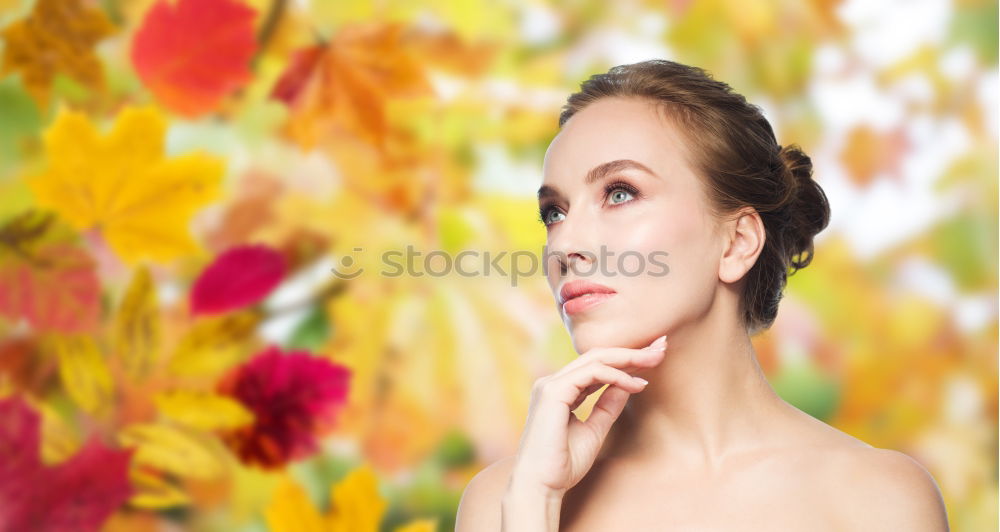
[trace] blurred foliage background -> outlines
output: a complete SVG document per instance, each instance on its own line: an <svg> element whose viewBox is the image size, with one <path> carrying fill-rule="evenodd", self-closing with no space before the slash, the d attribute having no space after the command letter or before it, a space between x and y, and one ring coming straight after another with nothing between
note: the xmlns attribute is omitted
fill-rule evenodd
<svg viewBox="0 0 1000 532"><path fill-rule="evenodd" d="M533 196L561 105L586 77L618 64L662 57L701 66L765 109L781 143L799 143L814 159L815 175L832 201L832 223L817 239L816 260L791 278L775 327L753 339L772 385L793 405L875 446L902 450L920 461L939 482L954 530L997 530L998 4L979 0L919 0L909 2L758 0L365 2L301 0L0 0L0 530L451 530L461 491L477 470L515 451L533 380L576 357L543 277L486 276L376 276L382 249L540 251L545 239Z"/></svg>

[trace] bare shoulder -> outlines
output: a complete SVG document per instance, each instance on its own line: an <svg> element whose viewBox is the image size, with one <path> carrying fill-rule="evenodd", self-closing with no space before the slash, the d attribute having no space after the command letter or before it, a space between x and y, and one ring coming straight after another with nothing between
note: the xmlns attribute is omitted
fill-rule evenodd
<svg viewBox="0 0 1000 532"><path fill-rule="evenodd" d="M782 452L781 470L793 473L789 478L798 479L789 484L801 493L812 493L810 509L838 522L839 528L845 530L909 530L921 532L937 532L949 530L944 502L936 482L924 466L904 452L878 448L795 409L793 428L787 439L801 443L792 447L798 452Z"/></svg>
<svg viewBox="0 0 1000 532"><path fill-rule="evenodd" d="M492 532L500 530L501 522L501 500L507 487L515 456L512 455L496 461L482 469L470 480L462 494L456 518L456 532Z"/></svg>
<svg viewBox="0 0 1000 532"><path fill-rule="evenodd" d="M836 513L847 530L903 530L937 532L949 530L945 506L939 489L931 474L917 461L905 453L890 449L883 449L867 446L842 447L840 451L833 454L827 471L832 471L840 488L831 493L832 502L843 510Z"/></svg>

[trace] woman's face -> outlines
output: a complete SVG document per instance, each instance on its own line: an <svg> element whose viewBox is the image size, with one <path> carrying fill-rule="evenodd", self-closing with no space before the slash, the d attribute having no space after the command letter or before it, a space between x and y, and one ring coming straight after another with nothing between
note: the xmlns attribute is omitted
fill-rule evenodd
<svg viewBox="0 0 1000 532"><path fill-rule="evenodd" d="M546 277L559 305L560 291L569 281L582 280L604 285L614 291L612 295L583 296L558 307L579 354L595 346L641 347L662 334L669 334L707 313L719 284L719 264L725 245L715 217L711 214L699 180L683 155L682 141L675 127L662 117L651 102L637 99L603 98L584 108L568 120L548 148L543 165L544 182L539 191L539 205L547 229Z"/></svg>

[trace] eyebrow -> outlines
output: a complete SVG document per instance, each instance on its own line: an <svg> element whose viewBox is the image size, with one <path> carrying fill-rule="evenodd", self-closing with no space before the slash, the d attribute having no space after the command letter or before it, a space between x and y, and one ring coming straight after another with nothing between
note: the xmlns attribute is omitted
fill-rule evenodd
<svg viewBox="0 0 1000 532"><path fill-rule="evenodd" d="M630 159L619 159L600 164L591 169L587 174L584 180L585 185L590 185L598 181L606 178L610 175L626 169L635 169L643 171L654 176L658 175L645 165L637 161ZM538 190L538 198L540 198L559 195L557 189L548 185L542 185Z"/></svg>

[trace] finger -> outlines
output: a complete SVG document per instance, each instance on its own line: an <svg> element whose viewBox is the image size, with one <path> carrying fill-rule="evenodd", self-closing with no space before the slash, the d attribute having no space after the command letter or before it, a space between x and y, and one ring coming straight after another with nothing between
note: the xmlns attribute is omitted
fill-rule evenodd
<svg viewBox="0 0 1000 532"><path fill-rule="evenodd" d="M599 437L599 441L604 441L612 425L618 418L631 395L629 391L613 385L608 387L602 394L594 406L590 414L584 422L584 424L589 426Z"/></svg>
<svg viewBox="0 0 1000 532"><path fill-rule="evenodd" d="M607 365L630 371L642 368L655 367L662 359L664 350L667 344L665 334L649 345L639 349L613 347L607 348L594 348L575 359L556 372L553 376L561 376L593 361L597 361Z"/></svg>
<svg viewBox="0 0 1000 532"><path fill-rule="evenodd" d="M582 403L586 401L588 397L605 385L601 384L602 385L592 385L582 392L578 397L569 407L570 410L573 411L577 409Z"/></svg>
<svg viewBox="0 0 1000 532"><path fill-rule="evenodd" d="M592 385L615 384L631 392L637 392L644 388L642 381L617 368L595 362L584 365L562 376L550 379L543 390L543 394L548 400L562 403L568 406L573 405L584 391Z"/></svg>
<svg viewBox="0 0 1000 532"><path fill-rule="evenodd" d="M639 370L654 367L660 363L663 359L665 346L654 349L648 347L639 350L627 349L597 354L587 360L580 360L577 364L570 366L563 371L557 372L554 376L569 373L589 364L603 364L615 367L631 374ZM584 397L591 394L605 384L599 383L589 387L583 391Z"/></svg>
<svg viewBox="0 0 1000 532"><path fill-rule="evenodd" d="M597 391L601 388L607 384L601 383L596 383L587 387L570 407L571 411L579 407L589 396Z"/></svg>

